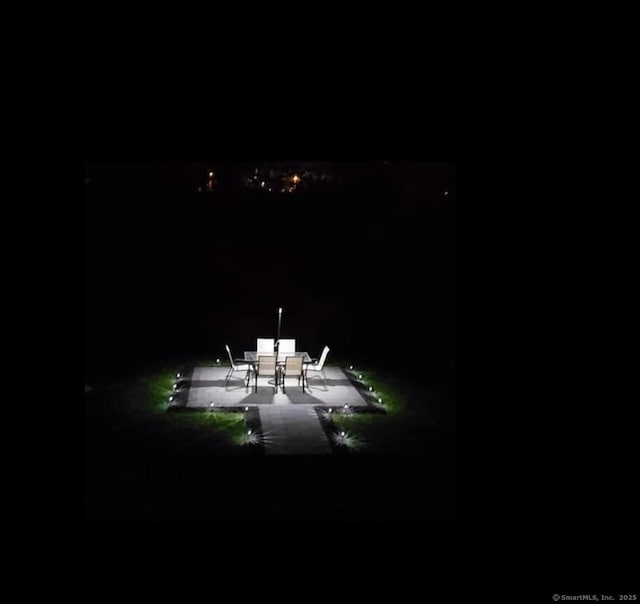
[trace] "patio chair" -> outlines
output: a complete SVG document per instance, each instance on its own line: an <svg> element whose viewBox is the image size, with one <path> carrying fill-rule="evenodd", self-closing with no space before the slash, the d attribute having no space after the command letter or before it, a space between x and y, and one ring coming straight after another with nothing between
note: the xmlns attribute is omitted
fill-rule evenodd
<svg viewBox="0 0 640 604"><path fill-rule="evenodd" d="M253 367L249 364L242 363L238 365L236 361L241 361L240 359L234 360L231 353L229 345L225 345L225 348L228 354L230 362L230 368L225 379L225 386L226 386L235 372L245 372L245 382L248 387L251 372L253 371Z"/></svg>
<svg viewBox="0 0 640 604"><path fill-rule="evenodd" d="M296 353L296 339L279 339L278 342L278 354L287 353Z"/></svg>
<svg viewBox="0 0 640 604"><path fill-rule="evenodd" d="M298 385L302 380L302 390L305 391L304 383L303 366L302 357L287 356L284 365L281 369L281 376L282 392L286 394L285 383L285 378L290 377L298 377Z"/></svg>
<svg viewBox="0 0 640 604"><path fill-rule="evenodd" d="M312 373L312 378L315 374L315 376L321 375L323 380L326 380L326 377L324 373L323 369L328 353L331 349L327 346L325 346L322 352L320 359L312 359L312 362L305 365L305 369L304 373L305 377L305 381L307 382L307 387L309 387L308 380L308 372L311 371Z"/></svg>
<svg viewBox="0 0 640 604"><path fill-rule="evenodd" d="M277 368L276 357L273 355L262 355L258 357L257 370L255 374L255 392L257 392L258 384L258 376L270 376L274 378L274 393L277 392L278 379L277 378Z"/></svg>
<svg viewBox="0 0 640 604"><path fill-rule="evenodd" d="M257 355L263 354L272 355L274 354L274 338L257 338Z"/></svg>

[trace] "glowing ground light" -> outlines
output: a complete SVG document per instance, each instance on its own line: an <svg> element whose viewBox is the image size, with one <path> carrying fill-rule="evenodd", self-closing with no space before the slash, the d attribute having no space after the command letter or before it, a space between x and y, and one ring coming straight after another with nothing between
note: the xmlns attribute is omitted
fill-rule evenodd
<svg viewBox="0 0 640 604"><path fill-rule="evenodd" d="M347 409L348 409L348 404L344 404L344 408Z"/></svg>
<svg viewBox="0 0 640 604"><path fill-rule="evenodd" d="M172 396L170 396L169 399L170 402L173 401L174 397Z"/></svg>
<svg viewBox="0 0 640 604"><path fill-rule="evenodd" d="M350 365L349 368L351 370L353 370L353 365Z"/></svg>
<svg viewBox="0 0 640 604"><path fill-rule="evenodd" d="M247 434L250 435L252 434L252 430L248 430Z"/></svg>
<svg viewBox="0 0 640 604"><path fill-rule="evenodd" d="M180 377L180 373L178 372L176 376L177 377L179 378Z"/></svg>
<svg viewBox="0 0 640 604"><path fill-rule="evenodd" d="M332 409L331 406L328 410L329 413L332 413Z"/></svg>
<svg viewBox="0 0 640 604"><path fill-rule="evenodd" d="M448 191L445 191L444 195L446 195L444 196L448 195Z"/></svg>
<svg viewBox="0 0 640 604"><path fill-rule="evenodd" d="M209 172L209 177L213 177L213 172Z"/></svg>
<svg viewBox="0 0 640 604"><path fill-rule="evenodd" d="M370 385L369 390L369 391L373 391L373 389Z"/></svg>
<svg viewBox="0 0 640 604"><path fill-rule="evenodd" d="M176 384L173 384L173 389L175 390L177 386Z"/></svg>
<svg viewBox="0 0 640 604"><path fill-rule="evenodd" d="M362 375L360 373L358 376L358 379L362 379Z"/></svg>
<svg viewBox="0 0 640 604"><path fill-rule="evenodd" d="M245 406L245 411L248 411L249 407L248 409L248 406Z"/></svg>
<svg viewBox="0 0 640 604"><path fill-rule="evenodd" d="M379 398L378 400L378 404L379 402L381 405L382 401L382 398Z"/></svg>
<svg viewBox="0 0 640 604"><path fill-rule="evenodd" d="M212 407L216 404L212 402L209 406Z"/></svg>
<svg viewBox="0 0 640 604"><path fill-rule="evenodd" d="M220 363L220 359L216 359L216 363L220 364L218 363Z"/></svg>
<svg viewBox="0 0 640 604"><path fill-rule="evenodd" d="M343 438L345 436L345 432L343 430L342 432L341 430L340 434Z"/></svg>

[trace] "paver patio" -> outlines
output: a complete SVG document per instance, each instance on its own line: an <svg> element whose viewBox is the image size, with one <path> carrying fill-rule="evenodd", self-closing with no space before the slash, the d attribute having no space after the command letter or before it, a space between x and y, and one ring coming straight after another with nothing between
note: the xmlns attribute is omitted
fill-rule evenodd
<svg viewBox="0 0 640 604"><path fill-rule="evenodd" d="M192 409L218 407L258 406L260 416L263 440L266 454L287 455L305 455L330 454L332 450L314 408L318 406L337 407L347 404L352 407L367 407L367 403L342 370L336 367L324 367L325 379L315 375L309 379L309 386L304 393L294 377L286 382L286 395L280 386L274 395L272 380L262 377L258 381L258 390L254 393L254 381L245 386L242 374L236 373L226 385L227 367L196 367L193 371L187 396L182 398L180 406Z"/></svg>
<svg viewBox="0 0 640 604"><path fill-rule="evenodd" d="M242 374L236 372L227 385L224 385L228 367L195 367L191 379L189 393L184 406L191 408L206 408L213 402L216 406L281 405L340 406L346 404L353 406L367 406L366 402L341 369L336 367L325 367L326 381L315 375L309 378L310 388L303 393L301 386L297 386L297 378L287 379L285 395L279 386L277 395L273 393L273 387L266 378L260 377L258 383L258 391L254 393L253 380L248 388L244 384Z"/></svg>

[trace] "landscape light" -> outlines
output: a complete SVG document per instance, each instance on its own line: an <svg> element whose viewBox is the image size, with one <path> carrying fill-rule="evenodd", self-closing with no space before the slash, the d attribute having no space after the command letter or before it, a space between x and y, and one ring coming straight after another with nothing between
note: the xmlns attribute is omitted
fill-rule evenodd
<svg viewBox="0 0 640 604"><path fill-rule="evenodd" d="M249 407L248 409L248 406L245 406L245 411L248 411Z"/></svg>
<svg viewBox="0 0 640 604"><path fill-rule="evenodd" d="M448 195L448 191L445 191L444 195L446 195L444 196Z"/></svg>
<svg viewBox="0 0 640 604"><path fill-rule="evenodd" d="M381 405L382 401L382 398L379 398L378 400L378 404L379 402Z"/></svg>
<svg viewBox="0 0 640 604"><path fill-rule="evenodd" d="M173 387L174 391L175 390L177 386L174 382Z"/></svg>
<svg viewBox="0 0 640 604"><path fill-rule="evenodd" d="M332 409L331 406L328 410L329 413L332 413Z"/></svg>
<svg viewBox="0 0 640 604"><path fill-rule="evenodd" d="M220 364L218 363L220 363L220 359L218 359L220 358L216 359L216 363Z"/></svg>
<svg viewBox="0 0 640 604"><path fill-rule="evenodd" d="M178 379L180 376L180 372L178 372L177 375Z"/></svg>
<svg viewBox="0 0 640 604"><path fill-rule="evenodd" d="M347 409L348 408L348 404L344 404L344 408Z"/></svg>
<svg viewBox="0 0 640 604"><path fill-rule="evenodd" d="M212 402L211 402L209 406L212 407L216 404Z"/></svg>
<svg viewBox="0 0 640 604"><path fill-rule="evenodd" d="M213 172L210 171L209 173L209 177L213 177Z"/></svg>
<svg viewBox="0 0 640 604"><path fill-rule="evenodd" d="M248 430L247 434L250 435L252 434L252 430Z"/></svg>
<svg viewBox="0 0 640 604"><path fill-rule="evenodd" d="M174 397L172 396L170 396L169 399L170 402L173 401Z"/></svg>
<svg viewBox="0 0 640 604"><path fill-rule="evenodd" d="M373 391L373 389L370 385L369 387L369 391Z"/></svg>
<svg viewBox="0 0 640 604"><path fill-rule="evenodd" d="M342 430L340 434L343 438L345 436L345 432L343 431Z"/></svg>
<svg viewBox="0 0 640 604"><path fill-rule="evenodd" d="M350 365L349 368L351 370L353 370L353 365Z"/></svg>
<svg viewBox="0 0 640 604"><path fill-rule="evenodd" d="M362 379L362 375L360 373L358 376L358 379Z"/></svg>

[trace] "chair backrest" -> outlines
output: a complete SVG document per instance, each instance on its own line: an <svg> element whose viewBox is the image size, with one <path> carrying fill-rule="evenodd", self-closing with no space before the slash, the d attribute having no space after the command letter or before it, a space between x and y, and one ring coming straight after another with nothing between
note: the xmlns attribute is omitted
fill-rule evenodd
<svg viewBox="0 0 640 604"><path fill-rule="evenodd" d="M274 354L274 338L257 338L257 349L258 354L263 353Z"/></svg>
<svg viewBox="0 0 640 604"><path fill-rule="evenodd" d="M302 357L287 356L285 360L285 365L284 367L285 375L298 375L302 373L303 361Z"/></svg>
<svg viewBox="0 0 640 604"><path fill-rule="evenodd" d="M290 353L288 352L295 353L296 351L296 339L280 339L279 341L278 352L281 353Z"/></svg>
<svg viewBox="0 0 640 604"><path fill-rule="evenodd" d="M325 346L323 350L320 358L318 363L316 367L318 370L322 370L329 351L331 349L327 346Z"/></svg>
<svg viewBox="0 0 640 604"><path fill-rule="evenodd" d="M258 357L258 374L262 375L267 374L274 374L276 367L276 357L272 355L262 355Z"/></svg>
<svg viewBox="0 0 640 604"><path fill-rule="evenodd" d="M226 350L228 354L231 365L235 370L235 366L230 349L228 345L225 345Z"/></svg>

